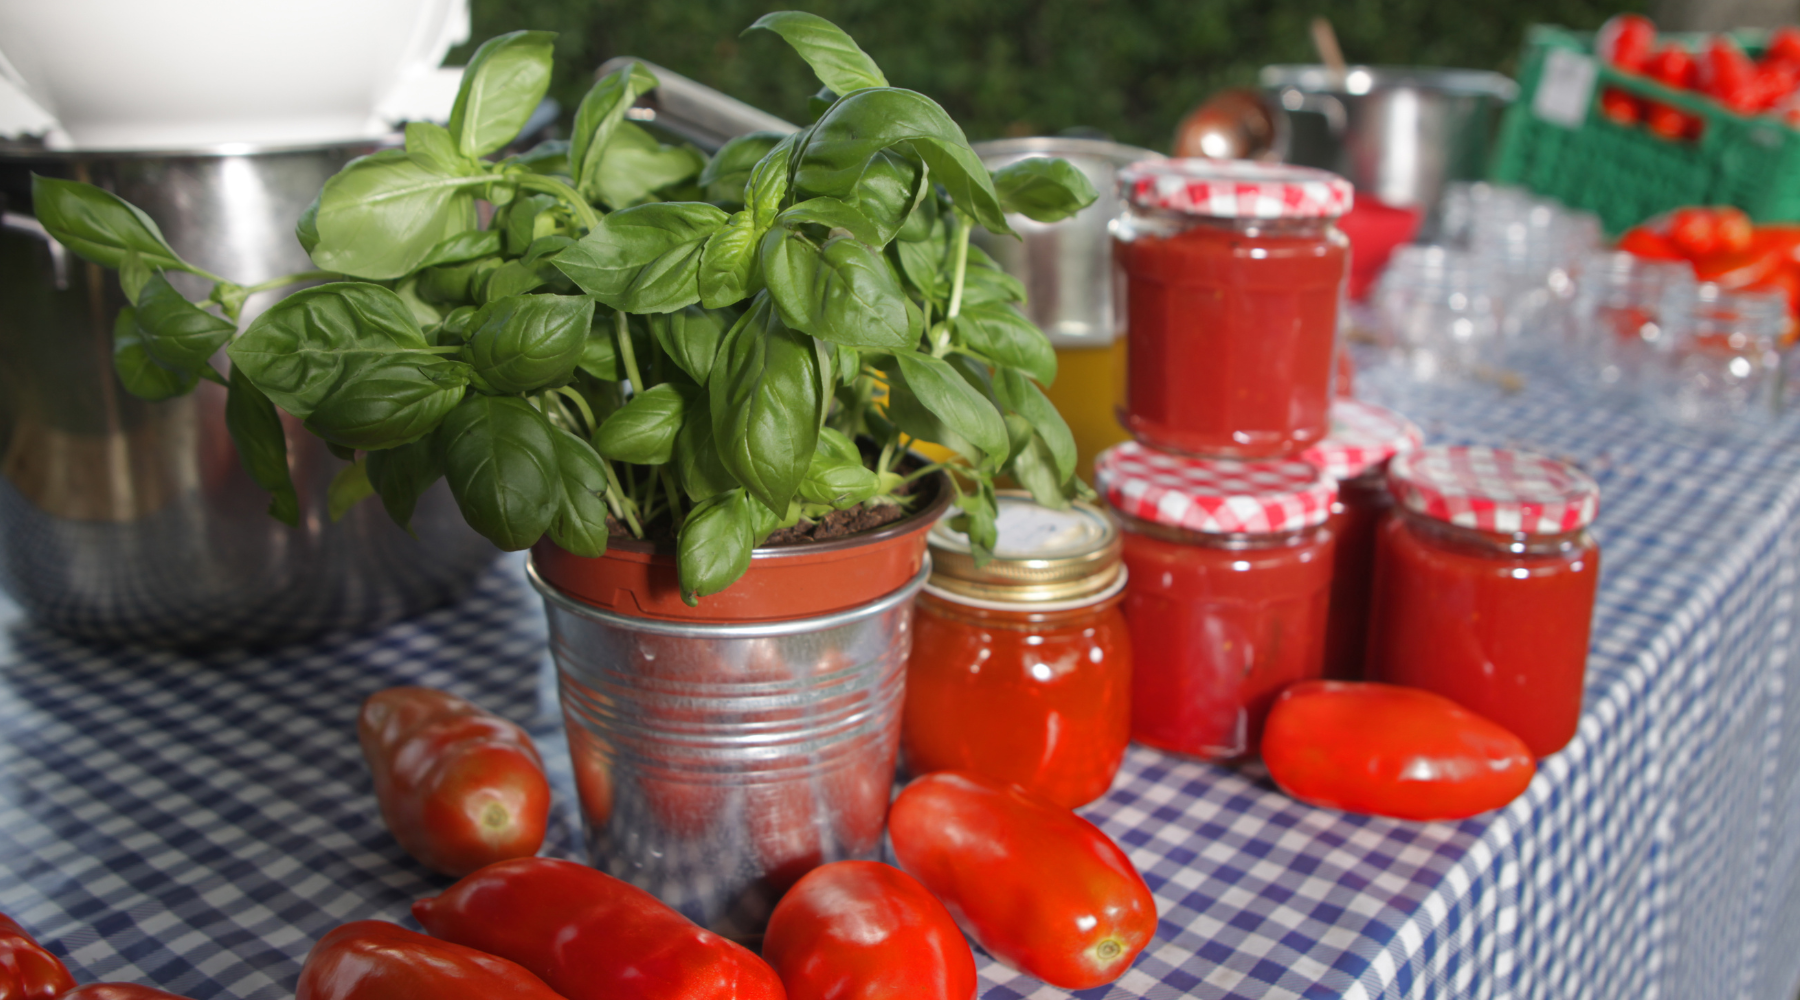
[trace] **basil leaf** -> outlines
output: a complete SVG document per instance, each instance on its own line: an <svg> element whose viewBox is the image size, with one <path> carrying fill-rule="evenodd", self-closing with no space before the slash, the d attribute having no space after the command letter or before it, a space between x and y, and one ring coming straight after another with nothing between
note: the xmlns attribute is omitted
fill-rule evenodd
<svg viewBox="0 0 1800 1000"><path fill-rule="evenodd" d="M695 607L699 597L717 593L737 580L748 569L754 544L751 502L744 489L734 489L698 502L689 514L678 536L677 547L678 572L683 601Z"/></svg>
<svg viewBox="0 0 1800 1000"><path fill-rule="evenodd" d="M320 200L320 196L316 195L302 212L296 223L295 234L297 240L310 258L319 242L317 222Z"/></svg>
<svg viewBox="0 0 1800 1000"><path fill-rule="evenodd" d="M806 133L802 132L788 136L775 146L756 164L746 185L744 198L746 210L750 212L759 234L773 225L789 187L789 169L793 153Z"/></svg>
<svg viewBox="0 0 1800 1000"><path fill-rule="evenodd" d="M626 379L625 369L619 359L618 347L610 330L611 322L603 321L591 326L583 345L582 353L577 368L598 379L615 382Z"/></svg>
<svg viewBox="0 0 1800 1000"><path fill-rule="evenodd" d="M32 174L32 192L35 217L52 237L82 258L108 268L119 269L127 252L137 252L148 269L194 270L171 249L151 217L116 195L89 184Z"/></svg>
<svg viewBox="0 0 1800 1000"><path fill-rule="evenodd" d="M787 325L839 345L910 351L916 344L907 316L905 298L894 270L878 251L851 238L833 238L817 249L800 234L784 228L774 228L764 237L759 254L766 284Z"/></svg>
<svg viewBox="0 0 1800 1000"><path fill-rule="evenodd" d="M1030 433L1024 446L1012 458L1007 469L1016 481L1029 491L1037 504L1054 509L1067 509L1070 501L1064 493L1061 485L1065 480L1061 477L1048 445L1039 434Z"/></svg>
<svg viewBox="0 0 1800 1000"><path fill-rule="evenodd" d="M196 372L168 367L153 358L144 347L134 307L121 307L114 324L113 367L125 389L135 396L153 402L184 395L193 390L199 378Z"/></svg>
<svg viewBox="0 0 1800 1000"><path fill-rule="evenodd" d="M542 266L552 263L556 255L576 242L573 237L560 234L555 234L538 237L531 242L520 262L525 265L539 268L542 274Z"/></svg>
<svg viewBox="0 0 1800 1000"><path fill-rule="evenodd" d="M967 304L976 303L1025 303L1027 299L1026 289L1019 280L1001 269L977 247L970 245L968 264L965 275L963 303Z"/></svg>
<svg viewBox="0 0 1800 1000"><path fill-rule="evenodd" d="M784 517L798 484L807 471L816 442L821 402L814 349L808 337L783 325L767 296L759 296L754 306L727 335L708 385L715 444L725 467L762 505Z"/></svg>
<svg viewBox="0 0 1800 1000"><path fill-rule="evenodd" d="M1060 413L1038 386L1017 371L1003 368L994 373L993 389L1000 403L1008 409L1016 412L1030 422L1045 443L1056 469L1059 483L1068 482L1077 473L1077 448L1071 432Z"/></svg>
<svg viewBox="0 0 1800 1000"><path fill-rule="evenodd" d="M522 296L546 283L536 269L517 260L504 262L480 278L475 294L476 299L484 305L507 298Z"/></svg>
<svg viewBox="0 0 1800 1000"><path fill-rule="evenodd" d="M434 434L428 434L406 444L387 449L371 451L365 457L366 475L392 520L404 529L411 530L410 522L420 496L443 475L442 467Z"/></svg>
<svg viewBox="0 0 1800 1000"><path fill-rule="evenodd" d="M404 302L415 321L423 330L440 325L444 317L435 305L425 302L418 293L419 279L416 275L401 282L394 287L395 294Z"/></svg>
<svg viewBox="0 0 1800 1000"><path fill-rule="evenodd" d="M741 301L748 292L756 262L756 253L759 236L748 211L741 211L730 216L725 225L708 238L702 251L697 278L700 303L710 309L723 308Z"/></svg>
<svg viewBox="0 0 1800 1000"><path fill-rule="evenodd" d="M994 364L1021 370L1044 385L1053 384L1057 369L1055 353L1047 338L1025 317L1010 306L998 303L981 302L965 305L953 323L955 332L963 346L978 353Z"/></svg>
<svg viewBox="0 0 1800 1000"><path fill-rule="evenodd" d="M537 541L549 527L559 509L561 481L552 427L539 411L518 397L473 394L466 397L444 420L437 439L445 475L465 520L479 533L507 551L525 549Z"/></svg>
<svg viewBox="0 0 1800 1000"><path fill-rule="evenodd" d="M584 355L594 311L593 301L582 296L514 295L499 298L480 308L472 318L468 340L471 360L477 373L497 392L522 393L567 382Z"/></svg>
<svg viewBox="0 0 1800 1000"><path fill-rule="evenodd" d="M916 242L942 237L943 229L940 223L941 214L940 201L930 180L928 171L923 171L926 175L921 178L919 198L910 211L896 236L896 240Z"/></svg>
<svg viewBox="0 0 1800 1000"><path fill-rule="evenodd" d="M887 87L886 78L871 58L843 31L830 21L813 14L797 11L783 11L765 15L752 24L743 34L759 29L771 30L785 39L807 63L825 86L840 95L871 87Z"/></svg>
<svg viewBox="0 0 1800 1000"><path fill-rule="evenodd" d="M704 386L709 378L723 336L735 319L730 313L689 306L681 310L647 317L649 328L657 343L668 356L699 385Z"/></svg>
<svg viewBox="0 0 1800 1000"><path fill-rule="evenodd" d="M479 47L465 69L450 116L449 131L460 154L473 160L493 153L514 140L540 103L549 86L552 70L554 32L516 31L490 39Z"/></svg>
<svg viewBox="0 0 1800 1000"><path fill-rule="evenodd" d="M428 165L451 174L469 173L474 165L470 159L460 155L455 141L447 130L441 126L428 122L408 122L405 127L404 147L409 157L422 164Z"/></svg>
<svg viewBox="0 0 1800 1000"><path fill-rule="evenodd" d="M919 197L927 173L917 162L890 149L879 152L870 159L848 200L861 217L867 220L874 232L868 237L858 234L858 238L878 247L884 247L897 236Z"/></svg>
<svg viewBox="0 0 1800 1000"><path fill-rule="evenodd" d="M700 174L699 183L703 186L707 200L728 205L744 206L746 202L746 188L755 167L769 152L787 137L785 133L760 131L734 137L718 150Z"/></svg>
<svg viewBox="0 0 1800 1000"><path fill-rule="evenodd" d="M944 187L954 203L995 234L1013 234L1006 223L989 172L969 146L961 130L937 104L919 93L885 87L845 96L811 128L806 143L797 155L796 183L808 194L849 197L872 157L880 151L908 142L929 169L933 180Z"/></svg>
<svg viewBox="0 0 1800 1000"><path fill-rule="evenodd" d="M996 469L1009 455L1009 439L1003 418L992 402L944 361L927 355L908 351L894 355L904 382L923 406L940 419L947 428L980 449L985 457L983 465Z"/></svg>
<svg viewBox="0 0 1800 1000"><path fill-rule="evenodd" d="M842 229L858 240L878 248L886 243L877 227L857 209L837 198L819 197L800 202L776 216L775 225L794 228L807 223L824 226L828 229Z"/></svg>
<svg viewBox="0 0 1800 1000"><path fill-rule="evenodd" d="M950 282L940 274L944 261L944 247L935 241L906 242L897 240L892 246L908 282L926 299L936 304L946 301L950 292Z"/></svg>
<svg viewBox="0 0 1800 1000"><path fill-rule="evenodd" d="M291 526L297 526L299 521L299 504L288 466L286 439L281 419L270 399L234 365L229 379L225 411L226 427L244 467L253 480L272 495L268 511L271 516Z"/></svg>
<svg viewBox="0 0 1800 1000"><path fill-rule="evenodd" d="M565 430L552 428L551 437L557 459L559 496L557 510L548 529L551 539L560 547L577 556L596 558L605 553L608 539L607 507L601 496L606 490L605 471L600 457L587 442Z"/></svg>
<svg viewBox="0 0 1800 1000"><path fill-rule="evenodd" d="M705 166L705 156L689 145L673 146L662 143L641 127L628 121L621 122L601 156L592 184L600 200L613 208L625 208L650 199L653 192L697 176Z"/></svg>
<svg viewBox="0 0 1800 1000"><path fill-rule="evenodd" d="M236 328L234 324L210 313L190 302L171 286L161 273L155 273L146 281L138 296L137 323L142 335L145 349L157 360L172 367L196 370L206 365L217 350L230 340Z"/></svg>
<svg viewBox="0 0 1800 1000"><path fill-rule="evenodd" d="M637 313L672 311L699 301L698 276L701 252L707 238L728 220L724 211L705 203L659 203L624 209L607 215L596 229L556 256L554 265L591 296L613 309Z"/></svg>
<svg viewBox="0 0 1800 1000"><path fill-rule="evenodd" d="M143 261L142 256L135 251L127 251L124 255L118 270L120 284L128 302L135 303L153 273Z"/></svg>
<svg viewBox="0 0 1800 1000"><path fill-rule="evenodd" d="M1067 218L1094 203L1099 194L1087 176L1065 160L1047 157L1031 157L1013 163L996 172L992 181L1005 212L1022 214L1036 222L1051 223Z"/></svg>
<svg viewBox="0 0 1800 1000"><path fill-rule="evenodd" d="M404 301L388 289L372 284L341 282L301 290L278 301L262 314L226 349L232 364L282 408L304 420L337 384L347 367L381 355L418 351L430 346Z"/></svg>
<svg viewBox="0 0 1800 1000"><path fill-rule="evenodd" d="M487 276L504 264L496 255L467 263L426 267L417 273L416 292L423 301L443 305L465 304L473 300L486 282Z"/></svg>
<svg viewBox="0 0 1800 1000"><path fill-rule="evenodd" d="M575 178L577 190L590 200L601 199L600 170L603 157L626 112L635 102L638 96L657 86L658 79L640 64L633 62L599 79L584 97L577 111L569 147L569 173Z"/></svg>
<svg viewBox="0 0 1800 1000"><path fill-rule="evenodd" d="M688 415L690 401L697 394L695 390L669 383L663 383L636 394L620 409L606 418L594 435L594 447L607 458L639 465L661 465L671 461L677 434Z"/></svg>
<svg viewBox="0 0 1800 1000"><path fill-rule="evenodd" d="M541 175L571 175L570 142L566 140L545 140L524 153L507 159L504 163L521 167L530 172Z"/></svg>
<svg viewBox="0 0 1800 1000"><path fill-rule="evenodd" d="M364 460L353 460L336 474L329 485L327 495L328 516L331 522L336 523L357 503L374 494L374 489L367 474Z"/></svg>
<svg viewBox="0 0 1800 1000"><path fill-rule="evenodd" d="M978 569L991 559L997 542L997 504L991 483L982 481L974 493L959 495L953 502L962 512L951 519L950 526L955 530L963 533L969 538L975 563Z"/></svg>
<svg viewBox="0 0 1800 1000"><path fill-rule="evenodd" d="M402 277L418 268L432 250L444 240L477 227L474 187L487 181L472 164L458 171L430 157L389 150L354 160L327 181L321 193L316 222L318 239L311 256L320 268L356 277L382 280Z"/></svg>
<svg viewBox="0 0 1800 1000"><path fill-rule="evenodd" d="M534 227L539 215L557 204L557 200L548 194L531 194L517 197L501 210L502 220L497 222L496 227L502 230L504 249L508 255L517 256L523 255L535 238Z"/></svg>
<svg viewBox="0 0 1800 1000"><path fill-rule="evenodd" d="M799 496L810 502L829 505L836 509L846 509L872 497L879 491L880 481L876 473L863 465L860 452L847 436L831 427L821 429L818 445L811 459L807 473L798 487Z"/></svg>
<svg viewBox="0 0 1800 1000"><path fill-rule="evenodd" d="M714 443L712 420L706 393L700 393L690 400L688 416L677 434L672 463L683 490L690 500L696 502L740 486L726 468Z"/></svg>
<svg viewBox="0 0 1800 1000"><path fill-rule="evenodd" d="M357 363L306 419L307 428L325 440L351 449L374 450L405 444L430 433L461 400L469 380L469 365L421 352L367 357Z"/></svg>

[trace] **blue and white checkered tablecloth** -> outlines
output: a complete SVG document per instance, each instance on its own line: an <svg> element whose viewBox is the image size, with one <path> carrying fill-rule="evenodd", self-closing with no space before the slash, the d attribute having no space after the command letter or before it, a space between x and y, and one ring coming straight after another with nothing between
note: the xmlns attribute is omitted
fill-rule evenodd
<svg viewBox="0 0 1800 1000"><path fill-rule="evenodd" d="M1800 576L1800 434L1787 426L1758 440L1719 441L1583 405L1551 384L1510 396L1486 388L1424 389L1372 378L1366 392L1415 416L1433 439L1510 443L1577 459L1601 481L1603 574L1581 731L1510 808L1461 823L1415 824L1314 809L1285 798L1257 768L1227 769L1133 748L1110 795L1085 812L1126 848L1157 894L1161 921L1156 940L1123 979L1083 997L1628 999L1793 998L1800 974L1800 672L1793 627ZM359 700L381 687L407 682L447 688L529 724L555 770L560 800L546 852L571 857L579 851L566 753L548 670L542 612L514 557L498 563L462 602L372 634L335 637L277 651L186 656L152 650L91 648L33 626L0 602L0 908L34 932L85 980L141 980L195 999L289 997L308 945L338 922L369 917L407 921L408 903L448 884L414 865L382 828L352 730ZM984 998L1067 996L981 957Z"/></svg>

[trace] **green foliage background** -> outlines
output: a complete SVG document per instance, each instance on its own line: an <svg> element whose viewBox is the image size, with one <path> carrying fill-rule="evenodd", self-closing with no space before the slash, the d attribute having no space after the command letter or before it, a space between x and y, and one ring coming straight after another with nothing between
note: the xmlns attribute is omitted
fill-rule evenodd
<svg viewBox="0 0 1800 1000"><path fill-rule="evenodd" d="M1515 0L1493 4L1435 0L1350 0L1333 3L1286 0L787 0L473 0L474 40L448 61L461 64L480 40L523 27L558 31L558 75L552 91L570 117L601 61L616 55L638 55L798 123L806 121L805 100L818 86L805 65L771 32L738 38L744 27L771 9L802 8L828 18L852 34L897 85L918 90L941 102L973 140L1091 127L1128 142L1166 151L1179 118L1216 88L1253 83L1257 69L1266 63L1314 61L1307 25L1314 15L1330 16L1351 62L1458 66L1510 70L1527 26L1537 21L1591 29L1616 11L1645 9L1646 0Z"/></svg>

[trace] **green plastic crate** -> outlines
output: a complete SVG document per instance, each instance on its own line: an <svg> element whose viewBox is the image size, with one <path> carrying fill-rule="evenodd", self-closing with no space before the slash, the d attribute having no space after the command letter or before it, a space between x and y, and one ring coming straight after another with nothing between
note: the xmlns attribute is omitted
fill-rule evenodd
<svg viewBox="0 0 1800 1000"><path fill-rule="evenodd" d="M1540 25L1529 31L1519 77L1520 97L1504 115L1492 176L1497 182L1520 185L1599 215L1609 233L1615 234L1661 212L1685 205L1736 205L1760 222L1800 220L1800 132L1774 118L1739 116L1700 94L1665 87L1645 77L1620 71L1592 57L1593 34ZM1640 125L1621 126L1600 111L1600 94L1609 87L1675 107L1704 119L1705 125L1699 140L1675 141L1660 138ZM1752 55L1760 51L1763 36L1746 32L1735 35ZM1706 36L1683 37L1697 51ZM1583 76L1593 81L1583 95Z"/></svg>

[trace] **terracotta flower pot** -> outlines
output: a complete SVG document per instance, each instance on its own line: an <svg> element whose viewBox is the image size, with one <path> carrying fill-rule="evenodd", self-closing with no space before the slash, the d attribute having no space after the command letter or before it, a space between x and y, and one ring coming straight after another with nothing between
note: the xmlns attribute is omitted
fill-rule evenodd
<svg viewBox="0 0 1800 1000"><path fill-rule="evenodd" d="M876 530L829 541L754 549L749 571L722 592L702 598L696 608L682 602L673 547L644 541L612 539L605 555L593 559L572 555L545 538L532 548L532 562L539 577L576 601L621 615L657 620L709 623L771 622L816 617L868 604L898 590L919 573L925 557L927 534L951 501L952 492L938 476L927 480L933 490L910 515Z"/></svg>

